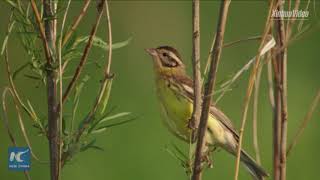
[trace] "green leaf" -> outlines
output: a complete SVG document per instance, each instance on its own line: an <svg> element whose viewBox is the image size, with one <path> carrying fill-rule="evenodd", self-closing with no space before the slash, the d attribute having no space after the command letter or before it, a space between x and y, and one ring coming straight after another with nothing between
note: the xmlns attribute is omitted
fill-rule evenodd
<svg viewBox="0 0 320 180"><path fill-rule="evenodd" d="M104 114L105 111L109 100L112 84L113 79L106 79L104 83L106 83L102 86L102 90L101 88L103 94L102 95L101 102L99 104L97 111L99 114L100 115Z"/></svg>
<svg viewBox="0 0 320 180"><path fill-rule="evenodd" d="M29 63L30 62L28 62L24 64L19 67L18 69L14 71L12 76L13 80L16 78L19 73L27 67L28 67Z"/></svg>
<svg viewBox="0 0 320 180"><path fill-rule="evenodd" d="M93 46L95 46L100 48L104 50L108 50L109 49L109 45L99 37L95 36L94 38L93 36ZM133 37L131 37L126 40L121 42L113 43L112 46L112 50L118 49L126 46L131 42L132 38ZM85 37L78 38L76 41L75 45L77 45L81 43L87 43L90 37L91 36L83 36Z"/></svg>
<svg viewBox="0 0 320 180"><path fill-rule="evenodd" d="M97 130L104 128L108 128L121 125L131 122L137 118L133 118L131 119L125 120L123 121L110 124L102 126L96 129Z"/></svg>
<svg viewBox="0 0 320 180"><path fill-rule="evenodd" d="M172 143L173 148L177 151L180 155L181 156L185 159L186 159L187 161L188 157L177 145Z"/></svg>
<svg viewBox="0 0 320 180"><path fill-rule="evenodd" d="M104 151L104 149L98 146L94 145L96 143L96 139L94 139L88 143L81 146L80 151L81 152L88 150L90 148L102 151Z"/></svg>
<svg viewBox="0 0 320 180"><path fill-rule="evenodd" d="M1 55L3 55L4 52L8 42L9 36L10 35L13 28L15 24L15 21L13 21L10 25L7 33L5 37L3 42L1 51Z"/></svg>
<svg viewBox="0 0 320 180"><path fill-rule="evenodd" d="M100 120L99 119L99 124L101 124L108 121L118 118L127 116L131 114L131 112L123 112L110 116L103 118Z"/></svg>
<svg viewBox="0 0 320 180"><path fill-rule="evenodd" d="M64 50L67 51L71 49L73 49L73 48L75 45L77 37L77 32L75 31L71 36L67 42L66 43L64 47Z"/></svg>
<svg viewBox="0 0 320 180"><path fill-rule="evenodd" d="M109 129L107 128L102 128L95 130L91 131L91 134L97 134L105 132L105 131Z"/></svg>
<svg viewBox="0 0 320 180"><path fill-rule="evenodd" d="M11 0L6 0L4 1L13 7L19 9L17 4Z"/></svg>
<svg viewBox="0 0 320 180"><path fill-rule="evenodd" d="M177 160L182 164L186 163L185 162L184 158L183 160L178 154L177 156L177 153L172 151L167 145L165 148L165 149L173 158Z"/></svg>

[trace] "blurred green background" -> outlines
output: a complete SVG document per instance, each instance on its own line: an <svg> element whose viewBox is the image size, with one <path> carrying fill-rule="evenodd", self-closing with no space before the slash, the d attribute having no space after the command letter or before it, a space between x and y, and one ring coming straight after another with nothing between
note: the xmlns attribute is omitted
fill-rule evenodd
<svg viewBox="0 0 320 180"><path fill-rule="evenodd" d="M176 47L182 55L190 73L191 69L191 30L192 26L191 17L191 1L114 1L110 7L114 42L122 41L130 37L134 38L129 45L113 52L112 72L116 74L110 99L109 108L116 107L116 112L128 111L139 117L136 121L110 129L105 133L97 135L97 144L106 150L102 152L93 150L78 154L71 163L64 167L61 179L110 179L114 180L133 179L151 179L155 180L172 179L188 179L183 169L179 164L165 149L167 145L173 142L187 152L187 145L175 139L166 129L161 122L155 91L154 78L151 57L145 53L144 48L168 45ZM289 46L288 63L288 100L289 122L288 138L290 142L300 123L305 115L316 92L319 87L319 70L320 64L319 53L320 41L319 28L315 28ZM320 146L319 119L319 107L288 159L288 179L293 180L308 179L319 179L319 150ZM261 34L264 27L268 4L263 1L233 1L230 8L225 35L225 42L232 41ZM258 130L262 161L263 166L272 174L272 116L271 109L268 99L266 68L263 69L259 101ZM222 82L239 69L257 52L258 42L251 41L224 49L218 71L217 82ZM219 5L218 1L202 1L201 6L201 59L204 66L216 26ZM29 100L33 103L36 110L42 117L46 117L46 90L39 82L24 77L30 70L25 70L17 78L15 82L23 100ZM234 122L235 126L239 128L243 104L248 77L248 71L240 79L233 90L225 95L218 105ZM92 77L84 89L80 102L79 121L93 103L103 71L92 64L85 66L84 72ZM204 179L231 179L234 175L235 159L223 151L214 152L214 168L205 172ZM11 144L2 121L0 127L0 179L7 180L25 179L23 173L9 171L7 167L7 149ZM28 57L21 46L17 34L12 34L8 44L10 64L13 70L26 62ZM24 118L35 153L43 160L48 160L48 144L44 138L36 136L36 131L31 127L29 119L25 115ZM49 166L32 160L31 173L32 179L49 179ZM77 31L78 35L87 35L95 18L95 3L93 2L86 16ZM0 2L0 40L3 41L10 13L10 8L6 3ZM252 111L249 111L243 146L250 154L254 155L252 140ZM19 145L25 146L11 102L9 112L11 127L17 138ZM309 20L304 21L304 25L314 25L318 22L315 11L320 14L319 3L311 3ZM0 59L0 93L8 83L3 57ZM82 1L72 1L70 15L67 22L67 28L82 6ZM94 48L88 61L98 61L103 64L105 55L104 51ZM104 18L97 33L101 37L106 38L106 26ZM74 60L66 74L71 76L78 61ZM241 167L240 179L249 179L248 173ZM65 113L70 113L70 108L66 107ZM307 2L303 1L301 7L305 7Z"/></svg>

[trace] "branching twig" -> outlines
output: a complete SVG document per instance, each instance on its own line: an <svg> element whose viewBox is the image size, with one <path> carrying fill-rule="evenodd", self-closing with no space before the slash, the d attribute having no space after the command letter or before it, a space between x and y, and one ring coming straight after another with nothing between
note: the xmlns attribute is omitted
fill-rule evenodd
<svg viewBox="0 0 320 180"><path fill-rule="evenodd" d="M98 13L94 24L91 31L89 39L86 45L82 56L79 64L78 65L70 83L68 84L67 88L64 93L63 98L63 103L65 102L70 93L79 77L87 60L87 58L91 49L93 41L93 39L97 31L101 18L103 13L102 8L103 10L103 6L101 6L102 2L100 2L98 6Z"/></svg>
<svg viewBox="0 0 320 180"><path fill-rule="evenodd" d="M191 142L194 142L196 137L196 128L198 127L200 119L201 111L201 83L200 60L200 1L198 0L193 0L192 6L193 22L193 30L192 34L193 46L193 56L192 60L193 66L193 78L194 94L193 111L191 120L190 125L189 123L191 129L192 129Z"/></svg>
<svg viewBox="0 0 320 180"><path fill-rule="evenodd" d="M109 83L111 83L112 75L110 75L110 71L112 54L112 38L111 23L109 10L108 3L106 0L101 0L99 7L100 7L99 13L96 25L94 28L96 27L100 20L101 19L103 6L105 3L108 24L109 52L108 58L104 69L105 70L104 74L104 78L97 97L95 103L90 111L82 125L75 136L75 142L78 143L83 133L88 127L90 123L93 119L95 114L96 113L98 108L101 103L107 88L108 88ZM64 165L69 156L68 152L67 152L62 155L62 166Z"/></svg>
<svg viewBox="0 0 320 180"><path fill-rule="evenodd" d="M292 141L291 142L288 147L287 152L287 156L288 156L293 148L297 143L299 139L307 125L307 124L311 118L316 108L320 101L320 90L318 90L317 94L314 99L308 112L304 118L303 121L299 127L298 131L295 134Z"/></svg>
<svg viewBox="0 0 320 180"><path fill-rule="evenodd" d="M71 27L71 28L66 34L63 39L62 46L64 46L71 36L78 26L82 19L86 13L88 8L91 1L92 0L85 0L83 8L82 8L80 13L74 21Z"/></svg>
<svg viewBox="0 0 320 180"><path fill-rule="evenodd" d="M43 43L45 54L47 61L47 63L51 63L52 59L52 55L50 51L48 42L46 36L45 31L45 27L43 25L42 21L41 16L37 8L37 6L34 0L30 0L33 11L35 15L36 19L39 29L42 41L43 41Z"/></svg>
<svg viewBox="0 0 320 180"><path fill-rule="evenodd" d="M207 125L209 110L211 103L212 96L210 95L213 93L216 76L217 69L219 62L221 54L223 43L225 28L228 12L229 6L231 2L230 0L221 1L218 24L217 27L217 31L216 38L213 50L213 54L211 58L211 62L209 74L209 78L205 86L205 91L203 99L201 115L198 133L197 142L193 171L192 180L200 180L202 175L201 165L202 157L202 150L205 144L204 137L207 129Z"/></svg>

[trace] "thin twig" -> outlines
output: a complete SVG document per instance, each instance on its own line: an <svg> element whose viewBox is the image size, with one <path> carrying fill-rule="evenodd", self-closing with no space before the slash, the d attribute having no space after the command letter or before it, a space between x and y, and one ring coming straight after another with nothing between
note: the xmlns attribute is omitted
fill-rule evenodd
<svg viewBox="0 0 320 180"><path fill-rule="evenodd" d="M63 91L63 86L62 61L62 37L65 25L66 20L71 2L71 0L69 0L62 20L60 33L58 49L58 53L59 69L59 105L60 103L59 110L59 122L60 128L59 126L60 132L60 137L64 136L63 135L62 129L64 128L62 127L63 121L63 105L62 101ZM63 142L62 138L60 138L59 163L59 169L63 168L62 167L62 156Z"/></svg>
<svg viewBox="0 0 320 180"><path fill-rule="evenodd" d="M11 94L13 98L14 96L13 91L9 88L5 88L2 95L2 103L3 119L4 123L7 130L7 132L12 143L16 148L17 146L17 144L12 132L10 129L9 124L9 119L7 113L8 112L6 104L6 94L8 90ZM27 180L31 180L31 179L30 175L28 171L24 171L24 174ZM16 103L15 105L16 111L18 107ZM31 152L31 149L30 150Z"/></svg>
<svg viewBox="0 0 320 180"><path fill-rule="evenodd" d="M193 67L193 82L194 94L193 111L191 121L189 125L192 130L191 141L192 142L194 142L196 137L196 128L198 127L200 119L201 111L201 81L200 60L200 1L198 0L193 0L192 5L192 13L193 19L192 17L193 25L192 37L193 43L193 55L192 59Z"/></svg>
<svg viewBox="0 0 320 180"><path fill-rule="evenodd" d="M271 105L272 111L273 112L274 112L275 104L274 100L275 101L273 88L273 84L272 67L272 58L271 53L270 51L267 55L267 76L269 92L269 100Z"/></svg>
<svg viewBox="0 0 320 180"><path fill-rule="evenodd" d="M17 100L16 100L13 92L12 89L11 89L7 87L7 88L4 89L3 96L3 106L6 107L6 96L7 90L12 95L17 115L20 128L24 139L26 143L30 149L31 154L34 159L42 163L47 163L43 161L40 161L39 159L33 151L32 148L28 135L27 135L25 127L19 107Z"/></svg>
<svg viewBox="0 0 320 180"><path fill-rule="evenodd" d="M261 76L263 65L262 63L261 63L258 69L257 75L256 77L256 81L254 87L254 92L253 109L253 144L255 152L257 164L261 164L260 151L258 140L258 124L257 126L258 118L258 108L259 96L259 92Z"/></svg>
<svg viewBox="0 0 320 180"><path fill-rule="evenodd" d="M107 19L108 36L108 46L109 44L108 55L107 62L105 68L105 77L109 77L110 76L110 72L112 59L112 32L111 21L108 2L107 0L105 2L105 8Z"/></svg>
<svg viewBox="0 0 320 180"><path fill-rule="evenodd" d="M44 28L40 14L37 8L37 6L34 0L30 0L33 11L35 15L36 19L39 29L42 41L43 41L43 43L45 54L47 61L47 63L51 63L52 59L52 54L50 52L49 46L46 36L45 32L45 28Z"/></svg>
<svg viewBox="0 0 320 180"><path fill-rule="evenodd" d="M99 25L103 12L102 10L103 6L101 7L99 7L101 5L98 5L98 12L95 22L91 30L89 39L86 45L82 56L80 62L77 67L72 79L68 85L67 88L64 93L63 98L63 103L65 102L70 93L79 77L87 60L87 59L93 43L93 40L97 31Z"/></svg>
<svg viewBox="0 0 320 180"><path fill-rule="evenodd" d="M39 118L30 110L28 108L23 102L19 95L19 94L13 80L13 76L11 72L11 69L9 63L9 56L7 48L7 44L3 47L4 53L4 57L6 69L7 77L8 75L9 85L13 92L14 97L16 98L19 104L22 108L28 115L33 121L35 123L39 122ZM7 32L8 36L10 32L10 23L11 21L14 22L11 18L13 17L13 14L11 14L9 22ZM38 123L40 127L42 132L47 135L47 133L45 129L42 125Z"/></svg>
<svg viewBox="0 0 320 180"><path fill-rule="evenodd" d="M12 89L12 87L15 88L15 86L12 80L12 78L9 65L9 60L8 50L6 46L5 50L5 54L4 58L6 63L8 76L10 83L10 88L5 89L5 91L9 91L11 94L13 98L14 102L18 117L19 123L21 130L21 131L26 142L30 148L31 153L34 159L38 161L43 163L45 161L42 161L36 156L32 150L31 145L31 144L25 130L25 127L23 122L21 113L19 108L19 104L24 110L24 108L21 104L19 97L15 89ZM5 92L4 95L3 99L5 99Z"/></svg>
<svg viewBox="0 0 320 180"><path fill-rule="evenodd" d="M66 34L63 39L62 47L63 46L64 46L71 36L78 26L82 19L86 13L88 8L91 1L92 0L87 0L84 2L84 6L82 8L80 13L74 21L71 27L71 28Z"/></svg>
<svg viewBox="0 0 320 180"><path fill-rule="evenodd" d="M82 134L88 126L92 120L94 115L96 112L103 98L103 96L106 91L106 89L108 85L108 83L112 83L111 82L110 80L114 77L108 73L110 73L111 60L112 56L112 48L111 51L109 53L108 60L105 66L105 75L99 92L95 103L83 125L79 130L76 136L76 141L80 141L79 140ZM109 31L108 36L112 36L111 32L111 25L109 9L107 0L104 1L102 0L102 2L100 2L105 4L107 17L108 31ZM108 37L110 45L109 47L109 49L111 45L111 49L112 47L112 38L110 37Z"/></svg>
<svg viewBox="0 0 320 180"><path fill-rule="evenodd" d="M241 42L253 41L254 39L254 41L257 40L261 40L262 37L260 35L258 36L254 36L243 39L241 39L234 41L226 43L225 43L223 47L225 48L227 47L234 46L232 45L237 44Z"/></svg>
<svg viewBox="0 0 320 180"><path fill-rule="evenodd" d="M223 47L224 48L230 47L234 45L239 43L244 42L255 40L261 40L261 36L251 36L253 37L249 37L244 39L237 40L230 42L224 44ZM211 57L214 44L215 40L215 33L214 36L211 46L207 60L204 72L204 76L206 77L207 73L208 73L210 61L210 57Z"/></svg>
<svg viewBox="0 0 320 180"><path fill-rule="evenodd" d="M295 134L292 141L291 142L288 147L287 152L287 156L289 155L293 148L297 143L303 132L311 118L316 108L320 101L320 89L319 89L313 101L309 110L303 120L299 127L298 131Z"/></svg>
<svg viewBox="0 0 320 180"><path fill-rule="evenodd" d="M221 89L220 88L221 94L217 97L216 102L217 104L222 98L225 94L225 93L231 89L231 85L246 71L250 68L250 67L256 60L257 59L255 55L254 57L249 60L240 70L238 70L232 78L220 85ZM260 56L262 56L266 53L270 51L270 49L271 49L275 46L275 42L274 38L270 35L271 36L267 36L267 38L268 42L263 47L261 51Z"/></svg>
<svg viewBox="0 0 320 180"><path fill-rule="evenodd" d="M295 18L291 18L287 23L286 29L285 31L286 37L285 44L284 42L283 46L287 46L286 44L288 43L291 35L292 30L292 26L295 20ZM300 3L300 0L296 0L295 3L294 7L294 11L297 11L299 7ZM283 6L280 2L279 5L279 6Z"/></svg>
<svg viewBox="0 0 320 180"><path fill-rule="evenodd" d="M273 2L272 0L269 10L264 31L259 49L257 55L255 64L250 75L248 86L246 93L246 94L243 107L244 107L242 116L242 120L241 127L239 133L239 144L237 148L237 156L236 161L235 174L234 179L237 180L238 178L239 171L240 157L241 150L243 138L244 130L246 122L248 109L249 104L253 88L255 82L256 76L260 61L261 53L265 44L266 39L267 39L271 24L271 15L273 7Z"/></svg>
<svg viewBox="0 0 320 180"><path fill-rule="evenodd" d="M202 177L202 170L201 166L202 156L202 150L205 145L205 141L204 139L207 128L207 124L209 112L209 109L211 105L212 96L210 95L214 92L214 88L216 77L217 68L219 63L222 50L224 36L226 21L227 21L228 11L231 0L221 1L217 30L216 38L213 50L213 54L211 58L211 62L209 74L209 78L206 83L205 87L205 91L203 99L201 115L200 122L198 130L197 144L196 148L194 164L193 171L192 180L200 180Z"/></svg>
<svg viewBox="0 0 320 180"><path fill-rule="evenodd" d="M111 51L110 48L108 59L105 66L104 78L97 97L95 103L87 116L87 117L78 131L75 136L75 142L78 143L83 133L88 127L94 116L103 98L104 92L106 92L106 89L111 81L113 77L110 73L111 60L112 56L112 38L108 36L109 40L109 44L110 42L109 49L111 46ZM106 0L102 0L99 2L98 9L98 13L96 23L93 28L91 35L92 36L94 35L97 27L100 21L103 11L102 12L104 3L105 4L108 24L109 35L112 36L110 15L107 1ZM68 152L64 152L62 156L62 166L64 166L70 154ZM89 42L90 40L93 37L90 37Z"/></svg>
<svg viewBox="0 0 320 180"><path fill-rule="evenodd" d="M216 37L216 33L214 33L214 34L211 45L210 49L206 63L204 71L204 77L207 77L207 74L209 70L209 66L210 64L213 51L215 41ZM203 80L202 84L204 84L203 82L204 82L204 78Z"/></svg>
<svg viewBox="0 0 320 180"><path fill-rule="evenodd" d="M273 162L274 180L280 180L280 147L281 131L280 133L281 127L281 95L280 88L276 88L280 83L279 84L280 76L279 69L275 59L273 59L274 79L275 84L274 88L275 96L274 95L275 100L273 124Z"/></svg>

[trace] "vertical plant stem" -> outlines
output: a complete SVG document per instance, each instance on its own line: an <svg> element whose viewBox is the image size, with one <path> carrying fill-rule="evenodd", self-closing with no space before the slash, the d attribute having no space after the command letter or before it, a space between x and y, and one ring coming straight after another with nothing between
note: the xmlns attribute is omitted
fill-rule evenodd
<svg viewBox="0 0 320 180"><path fill-rule="evenodd" d="M258 127L257 123L258 119L258 114L259 90L261 77L262 67L264 66L260 65L258 70L255 84L254 88L254 92L253 109L253 144L255 152L257 164L261 164L260 152L258 140Z"/></svg>
<svg viewBox="0 0 320 180"><path fill-rule="evenodd" d="M280 156L280 180L286 180L286 158L287 136L287 121L288 117L287 106L287 48L283 48L277 56L277 60L279 71L278 70L279 75L278 77L280 78L276 87L277 87L277 91L279 92L280 97L278 97L280 100L281 104L279 104L281 111L277 111L278 115L276 116L279 117L278 121L280 121ZM287 41L284 21L282 17L280 17L277 21L277 27L278 43L280 48L284 47ZM278 10L281 11L283 10L283 4L278 5Z"/></svg>
<svg viewBox="0 0 320 180"><path fill-rule="evenodd" d="M271 105L272 111L273 112L274 112L275 104L274 90L273 83L272 66L272 57L271 52L268 53L267 62L267 77L269 93L269 100Z"/></svg>
<svg viewBox="0 0 320 180"><path fill-rule="evenodd" d="M109 47L108 52L108 56L107 61L105 67L105 77L110 77L110 73L112 58L112 32L111 21L109 7L108 2L109 1L105 0L105 8L107 20L108 36L108 43Z"/></svg>
<svg viewBox="0 0 320 180"><path fill-rule="evenodd" d="M273 164L274 180L280 180L280 137L281 131L280 133L281 119L281 95L280 88L278 87L280 83L279 81L280 81L278 64L275 61L274 65L274 69L275 93L275 105L274 112L273 131Z"/></svg>
<svg viewBox="0 0 320 180"><path fill-rule="evenodd" d="M60 146L59 123L57 111L57 94L56 77L56 73L53 67L53 63L55 62L55 58L51 55L51 60L47 64L47 89L48 111L48 126L49 140L50 162L50 168L51 180L58 180L60 176ZM50 54L55 54L56 50L55 42L56 36L56 25L55 18L56 2L51 0L44 0L44 8L45 30L45 36L49 46Z"/></svg>
<svg viewBox="0 0 320 180"><path fill-rule="evenodd" d="M191 127L192 131L191 142L195 141L196 128L198 127L200 119L201 111L201 82L200 61L200 1L198 0L193 0L192 5L193 27L192 36L193 44L192 42L193 48L193 58L192 56L193 70L194 99L193 108L193 112L191 120Z"/></svg>
<svg viewBox="0 0 320 180"><path fill-rule="evenodd" d="M229 6L232 0L221 1L217 30L216 38L213 50L213 54L211 57L211 61L209 73L209 77L206 83L205 87L205 91L203 99L201 115L198 131L197 141L193 171L192 180L198 180L202 179L202 168L201 166L203 147L205 144L204 138L206 133L209 110L211 104L212 94L213 94L216 77L217 68L218 66L222 50L224 35L228 12Z"/></svg>

